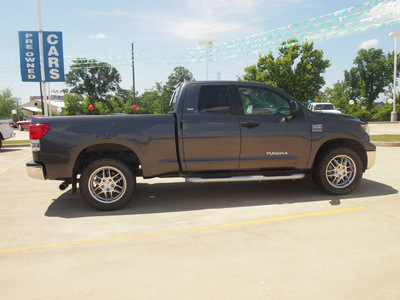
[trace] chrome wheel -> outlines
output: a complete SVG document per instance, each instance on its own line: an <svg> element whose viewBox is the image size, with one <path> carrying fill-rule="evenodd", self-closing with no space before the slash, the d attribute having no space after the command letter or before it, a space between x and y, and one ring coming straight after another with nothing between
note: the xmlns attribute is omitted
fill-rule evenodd
<svg viewBox="0 0 400 300"><path fill-rule="evenodd" d="M339 188L340 189L345 188L353 182L357 172L357 167L355 163L352 158L346 155L338 155L331 159L327 165L326 170L326 179L329 183L329 184L335 188Z"/></svg>
<svg viewBox="0 0 400 300"><path fill-rule="evenodd" d="M116 202L124 196L127 186L127 182L125 177L123 173L119 170L115 168L109 166L105 166L97 169L92 173L88 181L88 188L90 193L94 199L102 203L107 203L107 204Z"/></svg>

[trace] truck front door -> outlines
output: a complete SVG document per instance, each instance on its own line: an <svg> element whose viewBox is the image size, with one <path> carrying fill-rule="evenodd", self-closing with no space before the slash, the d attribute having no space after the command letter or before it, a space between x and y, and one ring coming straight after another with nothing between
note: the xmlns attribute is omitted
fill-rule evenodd
<svg viewBox="0 0 400 300"><path fill-rule="evenodd" d="M309 158L311 146L311 130L309 121L304 112L292 119L289 117L290 113L290 100L282 93L279 90L267 87L259 87L248 85L237 85L236 93L236 99L239 98L240 105L239 120L240 124L242 141L241 143L240 170L285 168L290 169L302 169L306 167Z"/></svg>
<svg viewBox="0 0 400 300"><path fill-rule="evenodd" d="M187 172L235 170L239 169L240 145L240 128L237 115L233 110L231 103L231 86L215 83L206 84L193 84L187 87L184 104L182 120L180 126L183 150L182 168Z"/></svg>

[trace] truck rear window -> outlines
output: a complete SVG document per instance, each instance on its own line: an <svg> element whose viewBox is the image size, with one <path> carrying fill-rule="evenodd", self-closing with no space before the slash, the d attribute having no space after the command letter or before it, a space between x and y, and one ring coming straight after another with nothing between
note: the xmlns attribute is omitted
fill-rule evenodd
<svg viewBox="0 0 400 300"><path fill-rule="evenodd" d="M231 114L229 100L228 91L226 86L205 86L201 87L198 104L198 111L203 113Z"/></svg>

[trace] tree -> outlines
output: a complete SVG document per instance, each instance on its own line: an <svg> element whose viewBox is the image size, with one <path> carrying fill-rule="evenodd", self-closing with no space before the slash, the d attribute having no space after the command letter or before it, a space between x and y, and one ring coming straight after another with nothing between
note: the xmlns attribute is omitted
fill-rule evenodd
<svg viewBox="0 0 400 300"><path fill-rule="evenodd" d="M256 65L245 68L245 75L240 80L260 82L266 83L272 85L285 91L304 103L311 99L315 99L318 95L320 90L325 83L325 81L321 74L330 66L329 60L323 60L323 50L314 49L313 43L307 43L301 44L296 40L289 40L288 43L284 42L280 48L278 57L275 58L272 53L265 56L260 56Z"/></svg>
<svg viewBox="0 0 400 300"><path fill-rule="evenodd" d="M143 94L136 98L137 104L138 106L137 113L142 114L163 114L169 112L169 104L170 96L169 92L165 90L165 86L160 83L156 83L156 86L151 89L145 91Z"/></svg>
<svg viewBox="0 0 400 300"><path fill-rule="evenodd" d="M6 89L0 91L0 118L10 118L12 114L12 110L16 108L16 98L14 98L10 89L6 87Z"/></svg>
<svg viewBox="0 0 400 300"><path fill-rule="evenodd" d="M350 98L351 99L355 99L350 96L350 90L348 86L345 81L337 81L333 86L333 88L326 88L325 92L320 94L324 95L323 99L317 98L317 100L323 100L320 102L330 102L334 104L337 108L340 108L342 113L349 113L352 107L349 103Z"/></svg>
<svg viewBox="0 0 400 300"><path fill-rule="evenodd" d="M182 66L179 66L174 68L174 72L172 73L168 76L168 80L164 87L164 89L172 95L172 94L176 87L179 82L189 81L193 81L195 80L192 73L189 70Z"/></svg>
<svg viewBox="0 0 400 300"><path fill-rule="evenodd" d="M110 92L114 92L118 90L121 79L119 72L113 67L107 63L94 60L89 60L85 58L79 58L74 60L70 72L66 74L66 84L72 87L71 92L83 95L87 97L92 105L97 101L104 101L106 95Z"/></svg>
<svg viewBox="0 0 400 300"><path fill-rule="evenodd" d="M366 107L368 111L371 111L374 106L374 101L378 98L381 93L385 92L386 88L391 85L393 78L393 66L394 54L390 54L384 55L382 49L371 48L367 50L363 49L359 50L358 55L354 60L355 67L351 68L349 71L345 71L345 83L349 86L351 99L360 101Z"/></svg>
<svg viewBox="0 0 400 300"><path fill-rule="evenodd" d="M75 94L66 94L64 97L65 106L64 113L66 115L76 115L83 114L83 107L82 103L83 99L81 95Z"/></svg>

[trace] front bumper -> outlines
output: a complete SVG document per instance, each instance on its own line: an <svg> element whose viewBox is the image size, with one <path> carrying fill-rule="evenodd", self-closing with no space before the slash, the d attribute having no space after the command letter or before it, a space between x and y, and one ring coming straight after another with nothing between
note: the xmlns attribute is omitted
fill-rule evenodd
<svg viewBox="0 0 400 300"><path fill-rule="evenodd" d="M376 155L376 151L369 151L365 152L367 153L367 169L369 169L373 167L375 163Z"/></svg>
<svg viewBox="0 0 400 300"><path fill-rule="evenodd" d="M26 163L27 171L29 176L32 178L41 180L45 180L45 169L43 165L34 161L29 161L31 162Z"/></svg>

